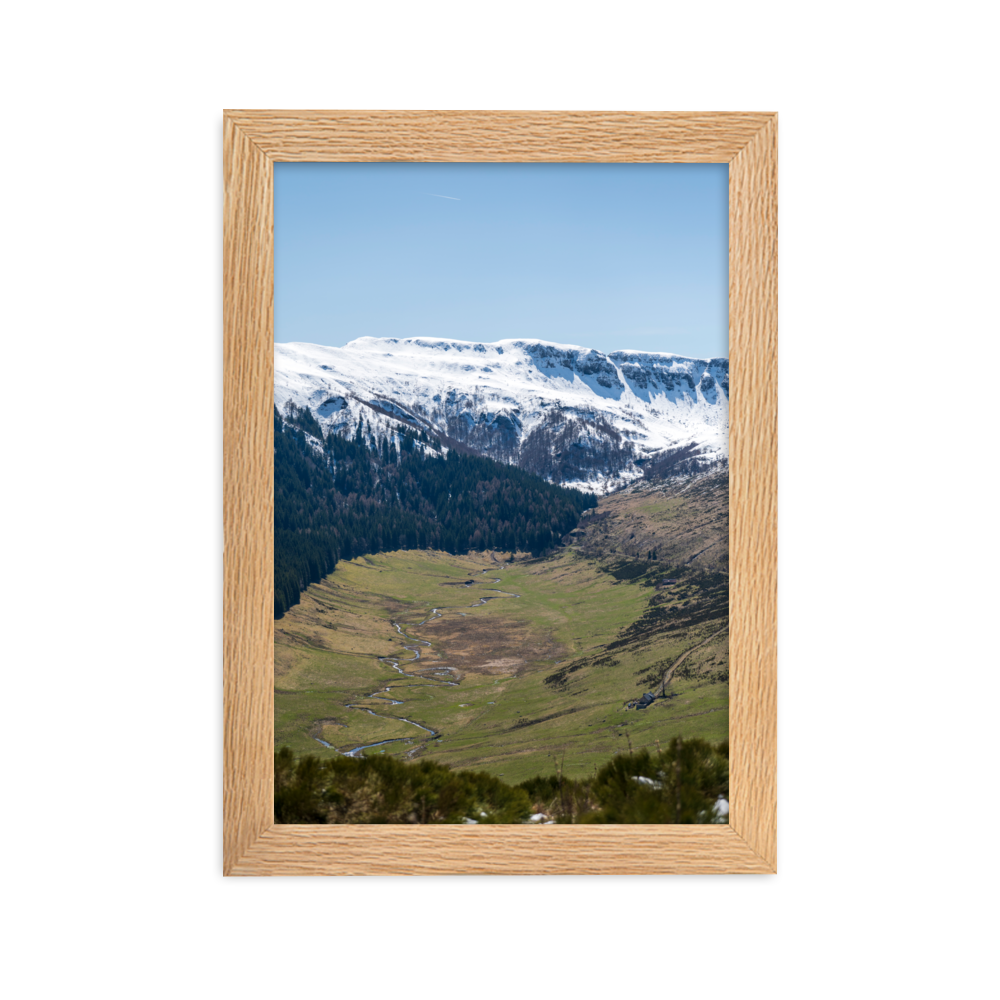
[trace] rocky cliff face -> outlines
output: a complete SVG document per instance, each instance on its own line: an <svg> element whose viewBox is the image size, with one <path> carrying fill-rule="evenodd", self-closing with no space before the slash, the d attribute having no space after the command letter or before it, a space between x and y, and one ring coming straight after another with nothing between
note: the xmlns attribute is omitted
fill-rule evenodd
<svg viewBox="0 0 1000 1000"><path fill-rule="evenodd" d="M377 436L391 436L409 428L439 438L443 444L492 457L562 483L602 493L642 476L643 470L706 466L728 456L728 360L698 360L667 354L627 351L609 353L533 340L508 340L490 344L431 339L360 338L341 348L302 344L275 344L275 399L279 408L289 401L309 407L326 432L354 433L360 419L366 421Z"/></svg>

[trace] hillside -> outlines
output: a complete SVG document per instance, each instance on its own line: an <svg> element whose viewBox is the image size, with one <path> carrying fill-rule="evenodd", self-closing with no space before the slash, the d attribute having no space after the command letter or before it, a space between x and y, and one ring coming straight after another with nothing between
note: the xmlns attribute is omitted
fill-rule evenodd
<svg viewBox="0 0 1000 1000"><path fill-rule="evenodd" d="M368 422L359 421L352 437L331 432L325 438L311 411L287 402L283 414L274 411L275 531L275 617L298 603L302 589L333 571L339 559L397 549L434 549L455 553L501 547L542 553L577 525L580 513L597 503L592 496L550 483L523 470L487 458L442 448L438 442L410 433L379 437Z"/></svg>

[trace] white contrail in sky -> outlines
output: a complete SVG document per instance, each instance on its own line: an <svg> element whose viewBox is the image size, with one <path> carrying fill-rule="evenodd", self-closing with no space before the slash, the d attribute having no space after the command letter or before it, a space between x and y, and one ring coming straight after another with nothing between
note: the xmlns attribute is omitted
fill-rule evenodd
<svg viewBox="0 0 1000 1000"><path fill-rule="evenodd" d="M450 200L462 200L451 196L447 196L436 194L431 194L430 196L434 197L443 198Z"/></svg>

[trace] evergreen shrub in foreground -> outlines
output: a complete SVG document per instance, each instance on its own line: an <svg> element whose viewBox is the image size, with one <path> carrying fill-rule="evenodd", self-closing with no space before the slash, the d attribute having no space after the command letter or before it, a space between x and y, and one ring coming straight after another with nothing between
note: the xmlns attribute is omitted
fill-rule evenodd
<svg viewBox="0 0 1000 1000"><path fill-rule="evenodd" d="M576 780L557 775L534 777L514 787L484 772L456 771L430 760L407 762L384 754L323 760L309 754L297 760L287 746L275 756L275 823L461 823L471 819L479 823L521 823L534 811L560 823L693 824L727 822L717 814L717 800L728 797L728 742L713 745L703 740L674 738L664 750L640 749L634 753L617 755L599 769L592 779Z"/></svg>

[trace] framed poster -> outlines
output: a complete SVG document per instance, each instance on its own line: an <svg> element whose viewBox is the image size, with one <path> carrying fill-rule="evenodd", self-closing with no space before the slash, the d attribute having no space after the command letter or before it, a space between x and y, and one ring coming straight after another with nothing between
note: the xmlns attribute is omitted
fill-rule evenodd
<svg viewBox="0 0 1000 1000"><path fill-rule="evenodd" d="M225 824L224 869L227 874L774 872L776 865L776 576L776 115L766 114L465 112L232 112L225 112L224 385L225 457ZM293 162L591 164L715 163L728 165L729 216L730 482L729 630L730 810L728 824L409 825L274 824L274 708L273 466L274 360L274 164Z"/></svg>

